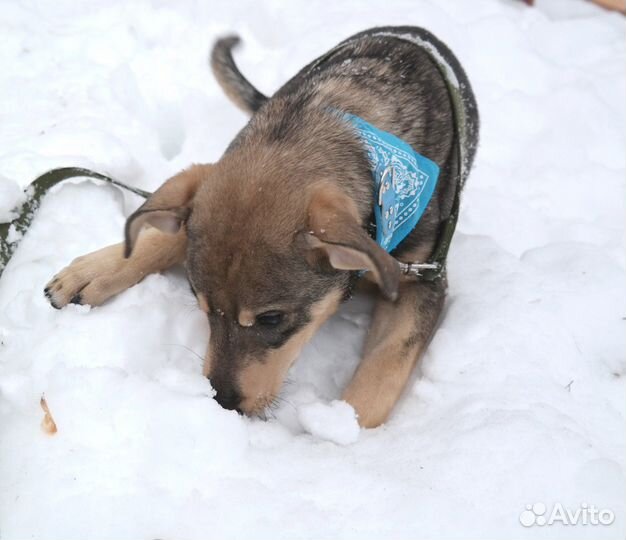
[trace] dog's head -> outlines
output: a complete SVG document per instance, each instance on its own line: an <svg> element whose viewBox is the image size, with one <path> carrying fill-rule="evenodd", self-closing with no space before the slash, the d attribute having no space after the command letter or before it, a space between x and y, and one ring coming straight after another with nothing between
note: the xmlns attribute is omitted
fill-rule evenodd
<svg viewBox="0 0 626 540"><path fill-rule="evenodd" d="M216 165L196 165L169 180L128 219L126 226L126 251L129 256L140 229L147 224L172 233L185 226L187 233L187 272L193 290L210 323L210 342L205 361L205 372L217 393L215 398L222 406L251 414L260 412L274 400L290 367L304 344L336 309L348 291L351 272L364 270L377 282L385 295L393 300L397 292L399 273L396 261L370 238L363 227L363 212L352 197L330 179L294 178L271 164L229 159L228 154Z"/></svg>

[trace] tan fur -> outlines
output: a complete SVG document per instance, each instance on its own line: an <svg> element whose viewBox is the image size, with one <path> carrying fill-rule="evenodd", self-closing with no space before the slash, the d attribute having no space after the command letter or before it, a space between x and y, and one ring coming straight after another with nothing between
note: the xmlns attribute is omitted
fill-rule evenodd
<svg viewBox="0 0 626 540"><path fill-rule="evenodd" d="M268 352L262 362L255 359L239 373L239 382L245 398L241 405L241 409L248 414L252 414L260 412L269 405L278 393L289 368L293 363L302 348L327 319L336 311L341 301L342 295L341 291L333 291L313 306L311 310L311 322L301 331L289 339L285 345L278 349L273 349Z"/></svg>
<svg viewBox="0 0 626 540"><path fill-rule="evenodd" d="M132 251L141 229L146 225L151 225L164 232L173 234L177 232L187 217L190 209L192 200L200 185L209 176L213 165L194 165L182 171L168 180L137 210L128 218L126 225L126 245L125 255L128 256Z"/></svg>
<svg viewBox="0 0 626 540"><path fill-rule="evenodd" d="M202 373L204 377L209 377L211 371L212 363L212 351L210 346L208 346L205 354L202 369Z"/></svg>
<svg viewBox="0 0 626 540"><path fill-rule="evenodd" d="M355 222L358 226L362 225L357 206L353 200L348 196L337 186L330 183L324 183L316 186L310 202L308 210L309 224L311 228L311 232L318 237L323 239L336 227L338 219Z"/></svg>
<svg viewBox="0 0 626 540"><path fill-rule="evenodd" d="M204 294L201 293L197 295L198 304L200 308L203 312L208 314L210 309L208 303Z"/></svg>
<svg viewBox="0 0 626 540"><path fill-rule="evenodd" d="M384 295L393 300L396 296L399 278L399 268L395 260L371 238L363 229L357 206L354 201L335 185L325 183L316 187L308 208L309 244L324 253L329 262L337 270L367 270L371 277L380 287Z"/></svg>
<svg viewBox="0 0 626 540"><path fill-rule="evenodd" d="M350 110L358 116L368 116L370 122L384 130L388 130L393 128L388 119L393 118L393 111L396 104L392 102L382 102L375 96L362 91L361 82L345 77L326 81L314 98L314 102L321 107L333 107L339 110ZM385 72L385 68L379 70L382 76Z"/></svg>
<svg viewBox="0 0 626 540"><path fill-rule="evenodd" d="M419 319L420 303L420 296L425 293L423 284L407 283L401 285L399 300L395 304L380 298L375 307L372 324L365 343L364 356L352 380L343 394L343 399L353 406L358 416L359 424L366 428L376 427L386 420L405 387L412 370L429 339L434 327ZM443 295L433 300L441 305L443 301ZM416 328L422 328L421 334L415 335Z"/></svg>
<svg viewBox="0 0 626 540"><path fill-rule="evenodd" d="M124 243L113 245L77 258L51 280L47 286L48 294L53 305L58 308L65 306L80 295L80 303L97 306L113 296L137 283L147 275L164 270L184 260L186 248L186 235L183 229L175 235L164 233L152 227L143 231L130 258L124 258Z"/></svg>
<svg viewBox="0 0 626 540"><path fill-rule="evenodd" d="M244 309L239 312L238 321L241 326L248 327L253 326L255 322L255 316L254 312L248 309Z"/></svg>

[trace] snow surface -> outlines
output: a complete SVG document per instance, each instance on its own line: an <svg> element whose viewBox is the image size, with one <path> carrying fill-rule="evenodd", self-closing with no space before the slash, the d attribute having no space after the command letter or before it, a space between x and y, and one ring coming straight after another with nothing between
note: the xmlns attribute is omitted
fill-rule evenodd
<svg viewBox="0 0 626 540"><path fill-rule="evenodd" d="M311 403L302 405L298 407L298 419L305 430L319 438L327 440L344 445L352 444L358 440L360 430L356 414L352 406L342 400L333 400L329 405L318 401Z"/></svg>
<svg viewBox="0 0 626 540"><path fill-rule="evenodd" d="M624 213L625 125L624 18L576 0L539 0L534 10L517 1L389 0L385 2L202 2L33 0L3 3L0 18L3 45L0 49L0 214L6 217L23 187L45 170L62 165L88 166L150 190L189 163L216 160L246 119L220 92L207 67L208 49L218 35L237 30L245 41L237 56L244 72L266 93L275 89L303 65L352 33L377 24L417 24L432 30L457 53L474 84L482 117L482 145L465 193L461 218L450 256L450 292L442 323L398 407L384 427L359 432L336 400L355 367L368 319L368 300L356 297L318 333L291 372L281 405L266 421L247 419L219 408L200 369L209 331L180 270L152 276L100 308L73 306L55 312L41 294L47 280L74 257L121 239L124 218L141 201L94 182L68 183L49 196L0 282L0 538L92 539L317 538L623 538L625 494ZM583 502L615 512L612 526L520 525L519 515L530 503L561 504L575 511ZM49 437L40 429L42 393L59 429Z"/></svg>

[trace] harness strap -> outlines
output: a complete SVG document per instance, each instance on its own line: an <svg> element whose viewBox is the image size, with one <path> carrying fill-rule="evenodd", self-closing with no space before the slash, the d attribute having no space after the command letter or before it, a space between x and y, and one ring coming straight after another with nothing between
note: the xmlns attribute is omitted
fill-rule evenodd
<svg viewBox="0 0 626 540"><path fill-rule="evenodd" d="M460 205L460 195L467 177L467 162L463 144L467 137L466 122L466 111L458 87L453 84L448 74L446 66L439 62L437 57L431 53L432 59L438 67L446 84L453 108L454 123L456 128L456 145L452 174L452 178L459 178L459 182L456 187L453 203L450 214L442 225L438 243L428 262L437 265L437 269L425 269L418 275L422 280L431 281L444 278L446 274L447 257L458 220Z"/></svg>
<svg viewBox="0 0 626 540"><path fill-rule="evenodd" d="M426 52L439 71L446 85L452 106L455 129L456 142L451 173L453 178L459 178L449 216L442 222L437 243L430 258L424 263L399 263L402 271L405 275L411 275L421 280L434 281L445 277L447 257L458 219L460 204L460 194L468 174L468 164L465 149L465 143L467 139L467 115L459 87L454 72L434 43L427 38L432 34L425 30L420 28L415 28L410 31L395 32L385 29L372 32L364 32L346 40L338 45L326 54L309 64L303 71L309 72L319 69L321 65L344 47L367 37L391 37L407 41L416 45Z"/></svg>
<svg viewBox="0 0 626 540"><path fill-rule="evenodd" d="M460 195L468 174L464 143L467 139L467 114L456 79L452 70L434 44L427 39L428 33L424 31L423 36L382 31L371 35L390 36L414 43L427 53L439 71L446 85L452 106L456 140L451 173L452 178L460 178L456 187L452 207L449 215L440 227L439 239L433 253L426 263L401 264L403 272L414 275L418 280L433 281L445 278L447 257L458 220L460 205Z"/></svg>

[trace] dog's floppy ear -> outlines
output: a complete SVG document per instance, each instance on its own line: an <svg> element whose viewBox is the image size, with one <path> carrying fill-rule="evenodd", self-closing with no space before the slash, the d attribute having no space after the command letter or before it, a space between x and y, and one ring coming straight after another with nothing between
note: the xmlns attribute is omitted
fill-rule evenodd
<svg viewBox="0 0 626 540"><path fill-rule="evenodd" d="M131 254L139 234L144 225L148 224L164 232L175 234L188 217L191 211L191 203L199 185L206 176L206 166L197 165L181 172L168 180L154 193L149 197L147 201L128 218L125 225L125 246L124 255L127 259Z"/></svg>
<svg viewBox="0 0 626 540"><path fill-rule="evenodd" d="M396 260L392 257L369 236L362 225L355 202L338 188L326 185L318 188L312 195L308 210L308 230L305 235L309 246L316 258L321 256L336 270L363 270L371 272L383 293L389 300L397 299L400 274L400 268Z"/></svg>

